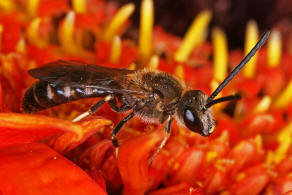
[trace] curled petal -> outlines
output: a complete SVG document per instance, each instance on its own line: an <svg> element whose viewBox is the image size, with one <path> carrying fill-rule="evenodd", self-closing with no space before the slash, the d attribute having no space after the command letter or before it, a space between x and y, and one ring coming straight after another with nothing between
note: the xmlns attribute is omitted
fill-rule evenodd
<svg viewBox="0 0 292 195"><path fill-rule="evenodd" d="M149 164L148 160L155 150L159 142L162 141L162 135L160 131L154 131L152 134L138 136L125 142L120 146L118 156L118 165L124 186L124 194L133 194L142 195L149 187Z"/></svg>
<svg viewBox="0 0 292 195"><path fill-rule="evenodd" d="M80 133L78 137L77 137L75 132L70 132L72 131L65 132L53 138L48 141L48 145L50 146L60 153L66 153L70 151L85 141L88 137L92 135L98 131L103 129L103 128L112 124L112 122L108 120L102 119L92 119L94 120L85 121L80 124L82 125L79 125L75 124L80 127Z"/></svg>
<svg viewBox="0 0 292 195"><path fill-rule="evenodd" d="M45 145L40 143L33 143L29 144L23 144L0 149L0 188L1 194L11 194L15 195L32 194L68 194L72 195L89 194L106 194L104 190L96 183L81 169L59 154Z"/></svg>
<svg viewBox="0 0 292 195"><path fill-rule="evenodd" d="M21 114L11 113L0 113L0 148L10 145L22 143L30 143L39 140L43 139L48 138L58 133L66 131L71 132L73 136L77 139L81 139L83 135L83 128L81 125L75 124L69 121L62 120L50 117L38 115Z"/></svg>

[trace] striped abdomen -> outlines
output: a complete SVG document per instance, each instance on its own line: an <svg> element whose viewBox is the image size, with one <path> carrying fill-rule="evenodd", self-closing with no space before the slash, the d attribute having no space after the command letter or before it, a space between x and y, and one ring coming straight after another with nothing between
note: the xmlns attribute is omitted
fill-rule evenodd
<svg viewBox="0 0 292 195"><path fill-rule="evenodd" d="M22 106L24 110L29 113L35 112L51 107L65 103L84 98L93 97L101 97L105 96L110 93L95 88L89 87L81 87L59 86L53 86L48 83L44 81L39 81L31 86L26 92L24 96Z"/></svg>

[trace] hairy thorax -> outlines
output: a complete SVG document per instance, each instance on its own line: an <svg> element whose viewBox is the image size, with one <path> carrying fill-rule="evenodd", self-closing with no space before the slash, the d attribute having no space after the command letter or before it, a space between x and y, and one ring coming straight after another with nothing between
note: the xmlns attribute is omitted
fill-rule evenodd
<svg viewBox="0 0 292 195"><path fill-rule="evenodd" d="M143 91L145 95L137 95L132 96L126 95L124 101L132 107L135 113L146 121L151 122L161 122L165 121L168 116L174 114L177 108L178 101L181 97L183 89L183 83L180 82L175 78L167 73L158 71L150 71L143 69L145 70L137 71L132 77L128 84L127 88L129 89Z"/></svg>

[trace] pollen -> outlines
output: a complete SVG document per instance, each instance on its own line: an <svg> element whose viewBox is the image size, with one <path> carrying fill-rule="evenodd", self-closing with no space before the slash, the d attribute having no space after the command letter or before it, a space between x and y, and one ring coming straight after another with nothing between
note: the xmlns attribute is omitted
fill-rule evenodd
<svg viewBox="0 0 292 195"><path fill-rule="evenodd" d="M132 14L135 9L135 6L132 2L121 7L117 13L115 15L111 21L104 30L103 35L103 39L107 42L113 41L112 40L114 36L119 34L119 31Z"/></svg>
<svg viewBox="0 0 292 195"><path fill-rule="evenodd" d="M252 20L248 22L246 30L246 36L245 38L244 51L246 55L255 45L258 40L258 27L255 21ZM243 69L243 74L248 78L252 78L255 76L256 70L257 58L257 54L255 54L245 66Z"/></svg>
<svg viewBox="0 0 292 195"><path fill-rule="evenodd" d="M179 62L186 62L188 59L193 49L199 44L204 42L205 41L207 28L210 21L212 15L210 11L203 11L195 18L191 26L188 30L184 37L180 47L179 48L175 53L174 55L174 59Z"/></svg>

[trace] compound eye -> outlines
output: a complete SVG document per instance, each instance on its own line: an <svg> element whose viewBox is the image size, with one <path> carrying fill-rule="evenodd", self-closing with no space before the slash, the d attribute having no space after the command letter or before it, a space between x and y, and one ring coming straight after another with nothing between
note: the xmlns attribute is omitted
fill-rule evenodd
<svg viewBox="0 0 292 195"><path fill-rule="evenodd" d="M201 121L197 116L197 115L193 113L191 109L186 109L184 113L183 119L185 124L187 128L194 132L201 134L203 134L203 129L204 129L203 125Z"/></svg>

